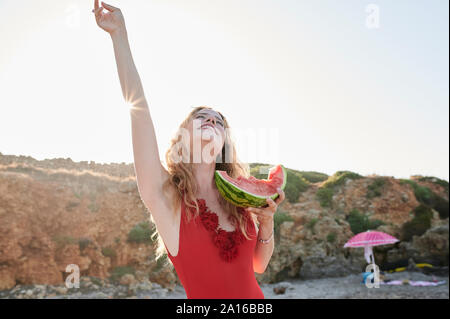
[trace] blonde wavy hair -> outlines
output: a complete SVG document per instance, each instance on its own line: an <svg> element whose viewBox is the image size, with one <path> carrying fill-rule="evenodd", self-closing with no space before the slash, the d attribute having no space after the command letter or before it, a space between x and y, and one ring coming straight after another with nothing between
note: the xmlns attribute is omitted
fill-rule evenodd
<svg viewBox="0 0 450 319"><path fill-rule="evenodd" d="M196 201L196 197L198 186L195 178L193 174L193 169L191 161L186 162L180 160L177 164L173 160L174 157L184 156L183 150L188 151L184 145L180 148L176 146L179 142L180 130L187 129L190 122L198 112L204 109L214 110L207 106L198 106L193 109L183 121L179 127L176 136L172 138L169 148L165 155L167 170L170 176L163 185L163 192L172 197L172 207L174 212L178 213L184 193L184 202L186 209L187 221L199 216L199 208ZM215 111L222 117L226 131L225 142L219 155L216 159L215 170L225 170L229 176L233 178L240 176L247 178L250 177L249 164L240 162L236 154L235 144L230 135L230 127L227 120L222 113ZM237 224L246 239L249 240L250 238L246 231L247 227L247 221L242 214L238 212L238 207L227 201L220 195L218 199L220 205L223 210L230 213L230 218L236 226ZM157 261L166 255L166 251L164 243L155 226L154 232L151 236L156 243L156 248L155 253ZM257 219L254 214L250 214L252 222L256 223ZM231 149L231 156L225 152ZM165 258L167 262L171 263L169 258ZM151 215L150 215L152 222L155 223ZM195 210L192 214L191 209Z"/></svg>

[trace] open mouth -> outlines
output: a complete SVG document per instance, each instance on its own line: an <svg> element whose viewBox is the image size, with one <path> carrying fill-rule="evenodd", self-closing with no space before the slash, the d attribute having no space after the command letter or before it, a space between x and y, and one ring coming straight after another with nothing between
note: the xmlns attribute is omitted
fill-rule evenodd
<svg viewBox="0 0 450 319"><path fill-rule="evenodd" d="M209 127L213 129L215 129L214 126L213 126L210 124L206 124L201 126L202 129L205 128Z"/></svg>

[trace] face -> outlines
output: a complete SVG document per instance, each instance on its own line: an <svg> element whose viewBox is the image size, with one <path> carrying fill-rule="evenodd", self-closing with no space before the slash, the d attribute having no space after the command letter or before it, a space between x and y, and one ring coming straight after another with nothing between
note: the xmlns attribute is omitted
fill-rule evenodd
<svg viewBox="0 0 450 319"><path fill-rule="evenodd" d="M201 145L202 153L206 146L206 153L209 154L215 158L220 154L225 141L225 125L224 121L219 113L213 110L207 109L202 109L193 115L189 124L189 130L191 134L191 153L193 150L193 143L199 143L196 145Z"/></svg>

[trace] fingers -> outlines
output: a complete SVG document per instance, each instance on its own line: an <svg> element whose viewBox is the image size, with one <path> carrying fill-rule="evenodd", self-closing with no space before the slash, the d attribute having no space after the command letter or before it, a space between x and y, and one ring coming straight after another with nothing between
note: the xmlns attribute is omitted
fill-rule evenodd
<svg viewBox="0 0 450 319"><path fill-rule="evenodd" d="M278 188L277 190L280 195L279 197L278 195L278 197L275 202L276 202L277 206L278 205L283 201L284 201L285 197L285 194L283 190L280 189L282 188Z"/></svg>
<svg viewBox="0 0 450 319"><path fill-rule="evenodd" d="M267 198L266 199L267 205L264 206L260 208L253 207L249 207L248 206L247 211L257 214L266 214L264 213L268 212L275 213L277 209L279 204L285 199L285 195L284 191L279 188L278 187L277 191L279 195L275 201L269 197Z"/></svg>
<svg viewBox="0 0 450 319"><path fill-rule="evenodd" d="M99 7L96 9L92 10L97 18L102 15L101 14L101 13L103 9L103 7Z"/></svg>
<svg viewBox="0 0 450 319"><path fill-rule="evenodd" d="M94 11L95 10L99 8L98 0L95 0L94 3L94 8L93 13Z"/></svg>
<svg viewBox="0 0 450 319"><path fill-rule="evenodd" d="M269 208L275 211L277 207L277 205L274 200L270 199L272 198L267 198L266 200L269 206Z"/></svg>
<svg viewBox="0 0 450 319"><path fill-rule="evenodd" d="M118 8L115 7L105 3L105 2L102 1L102 4L105 9L111 12L112 12L118 9Z"/></svg>
<svg viewBox="0 0 450 319"><path fill-rule="evenodd" d="M272 199L268 198L266 200L268 204L269 205L264 206L260 208L252 207L248 207L247 210L252 213L254 213L260 215L272 215L277 209L277 205Z"/></svg>

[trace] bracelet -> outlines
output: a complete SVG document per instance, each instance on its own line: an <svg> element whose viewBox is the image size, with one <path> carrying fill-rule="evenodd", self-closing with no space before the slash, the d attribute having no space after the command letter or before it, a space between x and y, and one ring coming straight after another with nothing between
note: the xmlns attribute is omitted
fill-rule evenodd
<svg viewBox="0 0 450 319"><path fill-rule="evenodd" d="M258 241L263 244L268 244L273 237L274 232L272 230L272 232L269 238L265 240L264 240L260 238L258 238Z"/></svg>

